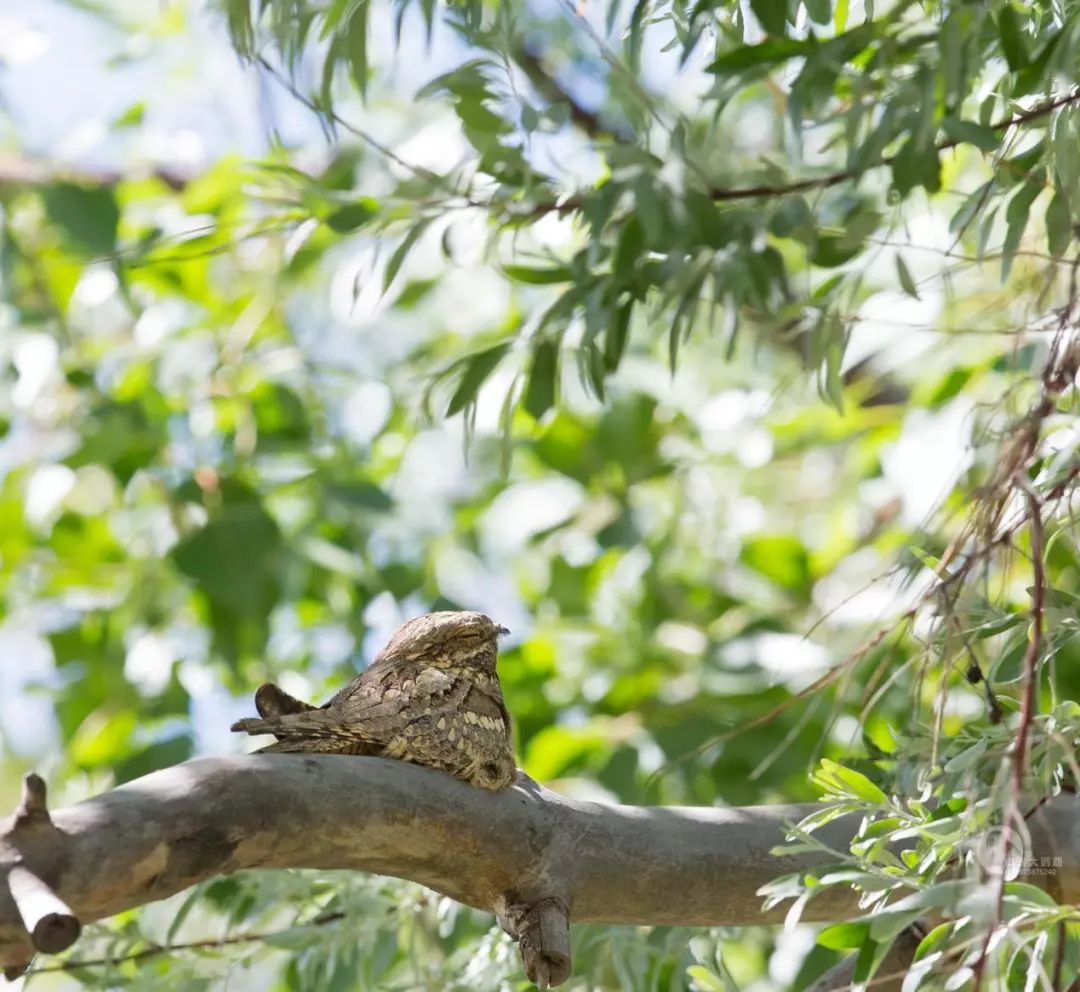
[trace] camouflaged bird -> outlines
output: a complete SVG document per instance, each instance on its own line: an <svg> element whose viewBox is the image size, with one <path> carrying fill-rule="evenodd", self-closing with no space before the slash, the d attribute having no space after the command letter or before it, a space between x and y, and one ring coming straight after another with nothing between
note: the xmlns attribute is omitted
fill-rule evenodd
<svg viewBox="0 0 1080 992"><path fill-rule="evenodd" d="M496 791L513 784L516 772L509 718L496 671L497 637L509 632L481 613L448 611L428 614L404 623L368 668L320 708L301 702L269 682L258 689L255 700L261 719L242 719L231 726L233 731L277 736L278 742L263 748L261 752L317 752L391 757L445 771L477 787Z"/></svg>

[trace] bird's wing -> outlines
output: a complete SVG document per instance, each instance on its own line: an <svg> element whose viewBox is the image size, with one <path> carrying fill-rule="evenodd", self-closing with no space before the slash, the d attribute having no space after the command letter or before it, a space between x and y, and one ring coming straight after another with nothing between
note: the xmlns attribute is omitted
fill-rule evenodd
<svg viewBox="0 0 1080 992"><path fill-rule="evenodd" d="M403 668L396 671L367 671L321 709L280 715L271 719L244 719L234 724L232 730L254 735L272 733L283 743L292 739L333 740L383 746L390 744L409 723L430 713L439 706L451 704L453 695L464 696L464 691L455 692L455 680L436 668Z"/></svg>
<svg viewBox="0 0 1080 992"><path fill-rule="evenodd" d="M467 679L457 679L449 692L422 708L422 713L410 721L387 747L385 754L445 770L475 785L490 789L501 789L514 781L516 771L508 717L499 699L479 688Z"/></svg>
<svg viewBox="0 0 1080 992"><path fill-rule="evenodd" d="M500 691L496 690L494 694L475 685L471 688L465 700L465 707L477 713L491 718L494 724L496 718L500 718L507 733L511 732L511 718Z"/></svg>

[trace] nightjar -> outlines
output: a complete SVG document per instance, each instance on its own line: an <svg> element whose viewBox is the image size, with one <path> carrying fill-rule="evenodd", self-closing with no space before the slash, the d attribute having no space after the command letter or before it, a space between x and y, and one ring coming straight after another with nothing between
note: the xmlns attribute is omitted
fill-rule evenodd
<svg viewBox="0 0 1080 992"><path fill-rule="evenodd" d="M243 719L232 725L232 731L275 735L279 741L259 750L266 752L317 752L391 757L445 771L477 787L496 791L512 784L516 775L510 720L496 670L497 638L508 631L480 613L443 611L410 620L398 630L368 668L319 708L301 702L271 683L261 686L254 699L261 719Z"/></svg>

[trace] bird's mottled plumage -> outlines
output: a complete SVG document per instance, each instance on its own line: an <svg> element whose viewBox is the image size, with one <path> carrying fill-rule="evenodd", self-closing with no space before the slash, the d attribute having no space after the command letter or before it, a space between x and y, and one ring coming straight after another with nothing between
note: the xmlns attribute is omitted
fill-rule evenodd
<svg viewBox="0 0 1080 992"><path fill-rule="evenodd" d="M516 774L509 715L504 703L496 670L497 636L506 631L482 614L471 612L436 612L408 621L394 635L372 664L319 709L296 699L269 682L257 691L255 701L261 719L243 719L231 729L252 734L274 734L279 741L260 750L268 752L316 752L387 756L446 771L478 787L495 790L511 785Z"/></svg>

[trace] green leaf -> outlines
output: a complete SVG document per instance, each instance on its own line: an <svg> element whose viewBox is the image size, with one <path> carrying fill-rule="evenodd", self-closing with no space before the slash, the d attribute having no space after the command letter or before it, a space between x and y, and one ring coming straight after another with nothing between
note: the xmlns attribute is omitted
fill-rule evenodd
<svg viewBox="0 0 1080 992"><path fill-rule="evenodd" d="M445 416L452 416L463 409L474 400L480 388L505 355L511 346L511 342L506 341L474 354L458 363L464 368L457 388L448 405Z"/></svg>
<svg viewBox="0 0 1080 992"><path fill-rule="evenodd" d="M94 768L104 765L114 765L131 751L131 740L137 725L135 712L130 709L123 709L111 714L99 710L83 721L73 739L68 742L68 757L78 768Z"/></svg>
<svg viewBox="0 0 1080 992"><path fill-rule="evenodd" d="M815 781L831 790L878 805L887 805L888 799L884 792L868 778L861 773L841 765L829 759L822 758L818 772L814 776Z"/></svg>
<svg viewBox="0 0 1080 992"><path fill-rule="evenodd" d="M907 140L893 160L893 171L894 185L902 197L906 197L913 189L921 185L929 192L936 192L940 187L940 165L937 148L929 141L918 135L914 135Z"/></svg>
<svg viewBox="0 0 1080 992"><path fill-rule="evenodd" d="M902 129L902 120L893 103L884 108L876 125L858 147L853 147L849 153L848 166L857 175L880 163L887 147L897 138Z"/></svg>
<svg viewBox="0 0 1080 992"><path fill-rule="evenodd" d="M817 943L824 947L835 950L843 950L861 947L869 934L870 926L868 922L841 922L827 927L820 932L817 939Z"/></svg>
<svg viewBox="0 0 1080 992"><path fill-rule="evenodd" d="M61 182L46 187L43 196L47 212L64 234L70 245L84 255L91 257L111 254L115 250L120 214L112 189L105 187L85 187L73 183Z"/></svg>
<svg viewBox="0 0 1080 992"><path fill-rule="evenodd" d="M280 594L281 559L283 554L282 537L275 522L264 509L256 494L241 484L227 480L222 483L215 498L219 503L206 526L184 538L173 548L171 555L180 571L192 579L214 608L238 617L265 620Z"/></svg>
<svg viewBox="0 0 1080 992"><path fill-rule="evenodd" d="M559 342L557 338L544 337L534 345L531 368L523 404L526 411L536 419L540 419L554 404L557 384L559 349Z"/></svg>
<svg viewBox="0 0 1080 992"><path fill-rule="evenodd" d="M804 5L811 20L817 24L828 25L832 22L832 5L830 0L804 0Z"/></svg>
<svg viewBox="0 0 1080 992"><path fill-rule="evenodd" d="M417 222L410 230L395 250L388 261L383 280L383 291L387 292L396 277L408 255L431 223L432 218L424 218Z"/></svg>
<svg viewBox="0 0 1080 992"><path fill-rule="evenodd" d="M949 229L950 233L956 234L967 230L980 211L986 206L995 183L994 180L989 180L974 191L967 197L950 220Z"/></svg>
<svg viewBox="0 0 1080 992"><path fill-rule="evenodd" d="M383 512L392 509L393 502L386 492L374 483L366 481L358 481L346 483L326 483L324 490L327 496L350 509L371 510Z"/></svg>
<svg viewBox="0 0 1080 992"><path fill-rule="evenodd" d="M729 992L728 986L718 975L703 965L692 965L687 967L686 974L691 979L692 987L696 992Z"/></svg>
<svg viewBox="0 0 1080 992"><path fill-rule="evenodd" d="M640 68L640 55L644 31L651 5L650 0L637 0L631 13L627 41L627 61L631 71L637 73Z"/></svg>
<svg viewBox="0 0 1080 992"><path fill-rule="evenodd" d="M1053 197L1046 211L1046 217L1047 239L1049 252L1056 257L1062 257L1066 252L1073 237L1070 203L1067 197L1058 190Z"/></svg>
<svg viewBox="0 0 1080 992"><path fill-rule="evenodd" d="M813 213L802 195L792 195L784 198L773 211L769 219L769 230L778 237L794 237L808 244L813 243L815 232L815 225Z"/></svg>
<svg viewBox="0 0 1080 992"><path fill-rule="evenodd" d="M911 297L917 300L920 299L916 284L901 255L898 253L896 256L896 264L899 281L904 292Z"/></svg>
<svg viewBox="0 0 1080 992"><path fill-rule="evenodd" d="M227 0L225 5L228 29L231 41L238 54L245 57L250 57L255 50L254 31L251 16L251 5L250 0Z"/></svg>
<svg viewBox="0 0 1080 992"><path fill-rule="evenodd" d="M873 927L871 936L860 946L853 975L854 982L857 987L866 988L878 970L888 954L899 932L893 933L883 938L873 933ZM901 930L918 917L913 917L902 925Z"/></svg>
<svg viewBox="0 0 1080 992"><path fill-rule="evenodd" d="M272 947L288 950L297 951L310 947L323 937L318 926L298 926L285 930L268 933L262 937L262 941Z"/></svg>
<svg viewBox="0 0 1080 992"><path fill-rule="evenodd" d="M549 285L572 281L573 276L570 269L564 266L544 268L540 268L515 265L506 265L501 269L511 280L530 285Z"/></svg>
<svg viewBox="0 0 1080 992"><path fill-rule="evenodd" d="M366 196L354 202L347 204L330 213L325 219L325 224L337 233L349 233L359 228L379 214L379 203L373 199Z"/></svg>
<svg viewBox="0 0 1080 992"><path fill-rule="evenodd" d="M146 106L143 101L137 101L129 106L126 110L115 119L112 126L117 129L136 126L142 124L145 116Z"/></svg>
<svg viewBox="0 0 1080 992"><path fill-rule="evenodd" d="M357 0L351 12L346 26L344 51L348 61L350 75L362 98L366 96L369 69L367 51L368 19L370 0Z"/></svg>
<svg viewBox="0 0 1080 992"><path fill-rule="evenodd" d="M823 372L822 389L824 395L840 415L844 414L843 395L843 383L841 374L845 342L841 327L841 334L830 341L826 349ZM839 317L832 313L829 319L839 324Z"/></svg>
<svg viewBox="0 0 1080 992"><path fill-rule="evenodd" d="M1059 191L1080 191L1080 136L1076 131L1077 114L1073 108L1065 108L1056 115L1051 130L1051 144Z"/></svg>
<svg viewBox="0 0 1080 992"><path fill-rule="evenodd" d="M1005 0L999 12L997 22L1003 52L1006 58L1010 71L1015 72L1027 65L1028 61L1028 52L1024 34L1024 30L1019 16L1009 1Z"/></svg>
<svg viewBox="0 0 1080 992"><path fill-rule="evenodd" d="M604 337L604 367L607 372L613 372L618 368L623 356L629 337L629 325L632 309L632 301L628 300L614 312L613 317L606 329Z"/></svg>
<svg viewBox="0 0 1080 992"><path fill-rule="evenodd" d="M1045 43L1038 54L1017 75L1012 90L1012 95L1014 99L1028 94L1036 90L1043 84L1050 61L1064 32L1058 29Z"/></svg>
<svg viewBox="0 0 1080 992"><path fill-rule="evenodd" d="M984 738L949 759L944 766L944 771L950 773L962 773L976 766L986 752L989 746L988 741Z"/></svg>
<svg viewBox="0 0 1080 992"><path fill-rule="evenodd" d="M933 572L937 573L940 567L940 558L927 552L916 546L912 546L910 550L913 556L925 566Z"/></svg>
<svg viewBox="0 0 1080 992"><path fill-rule="evenodd" d="M945 132L952 141L959 143L968 143L974 145L984 151L990 153L997 151L1001 147L1002 137L1000 133L971 121L962 120L950 116L943 119L941 123Z"/></svg>
<svg viewBox="0 0 1080 992"><path fill-rule="evenodd" d="M811 577L808 554L802 543L795 537L786 535L759 535L744 542L740 557L742 563L783 588L803 596L807 595L811 584Z"/></svg>
<svg viewBox="0 0 1080 992"><path fill-rule="evenodd" d="M1030 218L1031 206L1044 188L1044 173L1040 169L1032 178L1025 182L1010 200L1006 208L1006 234L1003 244L1002 272L1001 277L1003 283L1008 277L1014 255L1019 246Z"/></svg>
<svg viewBox="0 0 1080 992"><path fill-rule="evenodd" d="M762 26L769 35L783 36L786 32L787 18L787 0L750 0L750 7Z"/></svg>
<svg viewBox="0 0 1080 992"><path fill-rule="evenodd" d="M1005 614L997 616L975 628L973 632L978 639L986 639L1008 630L1024 622L1025 615L1018 613L1005 613Z"/></svg>
<svg viewBox="0 0 1080 992"><path fill-rule="evenodd" d="M721 75L738 73L751 68L763 68L776 65L795 57L806 55L814 43L785 37L786 38L770 38L754 46L741 46L721 55L708 66L706 71Z"/></svg>

